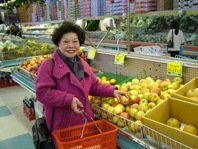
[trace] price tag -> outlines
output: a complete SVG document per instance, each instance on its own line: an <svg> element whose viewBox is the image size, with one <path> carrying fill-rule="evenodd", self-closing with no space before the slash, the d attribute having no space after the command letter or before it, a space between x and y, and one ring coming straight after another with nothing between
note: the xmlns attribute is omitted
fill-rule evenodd
<svg viewBox="0 0 198 149"><path fill-rule="evenodd" d="M115 57L114 64L118 64L123 65L124 63L125 58L125 54L121 52L117 52L119 53L116 53Z"/></svg>
<svg viewBox="0 0 198 149"><path fill-rule="evenodd" d="M182 62L174 61L169 61L167 64L167 74L170 75L182 77L182 71L183 63Z"/></svg>
<svg viewBox="0 0 198 149"><path fill-rule="evenodd" d="M96 51L96 49L90 49L88 53L88 59L92 59L92 61L95 57Z"/></svg>

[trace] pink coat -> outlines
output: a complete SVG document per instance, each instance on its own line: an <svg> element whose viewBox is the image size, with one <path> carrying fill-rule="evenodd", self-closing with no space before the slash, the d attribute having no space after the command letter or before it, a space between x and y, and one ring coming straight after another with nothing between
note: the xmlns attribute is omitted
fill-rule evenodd
<svg viewBox="0 0 198 149"><path fill-rule="evenodd" d="M36 95L39 101L44 105L46 121L49 128L51 122L51 118L52 108L53 106L55 108L55 112L53 126L53 130L70 126L82 123L84 123L82 116L73 112L71 106L72 100L74 96L78 98L84 105L84 109L88 115L93 117L93 113L90 107L90 102L88 99L88 95L101 96L113 96L113 92L116 87L109 85L101 84L96 77L89 66L85 61L81 59L85 73L85 77L80 82L74 75L69 68L63 61L55 50L53 57L55 63L52 69L52 60L47 60L40 66L38 71L38 75L36 79Z"/></svg>

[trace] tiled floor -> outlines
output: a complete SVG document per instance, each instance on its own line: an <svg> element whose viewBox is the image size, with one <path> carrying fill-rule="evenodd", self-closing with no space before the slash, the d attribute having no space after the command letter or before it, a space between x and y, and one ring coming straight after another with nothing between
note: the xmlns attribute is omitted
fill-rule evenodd
<svg viewBox="0 0 198 149"><path fill-rule="evenodd" d="M23 100L25 96L30 97L32 93L30 93L23 88L19 86L15 86L11 87L5 88L0 88L0 149L34 149L31 133L31 126L33 125L33 121L29 121L25 116L22 111L22 100Z"/></svg>

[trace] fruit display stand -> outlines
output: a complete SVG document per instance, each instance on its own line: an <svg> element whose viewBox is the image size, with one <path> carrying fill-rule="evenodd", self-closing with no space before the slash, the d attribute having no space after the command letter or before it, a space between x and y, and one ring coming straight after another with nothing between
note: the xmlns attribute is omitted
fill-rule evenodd
<svg viewBox="0 0 198 149"><path fill-rule="evenodd" d="M198 78L196 78L198 77L194 78L188 82L182 87L175 92L173 96L174 97L179 99L182 100L189 102L195 103L198 104L198 88L197 90L198 86Z"/></svg>
<svg viewBox="0 0 198 149"><path fill-rule="evenodd" d="M145 148L170 148L175 146L176 145L178 149L190 149L192 148L188 146L183 143L180 142L168 135L165 135L166 133L156 130L152 125L138 124L133 121L130 120L120 116L116 114L106 110L103 108L97 105L92 103L91 105L94 112L96 116L97 117L105 119L113 123L116 121L117 125L118 124L120 128L120 132L118 136L118 144L119 144L125 148L128 148L136 146L138 149ZM133 132L129 131L128 127L131 127L134 126L136 132ZM162 114L158 112L158 116Z"/></svg>
<svg viewBox="0 0 198 149"><path fill-rule="evenodd" d="M198 128L197 118L196 114L198 109L198 105L193 103L188 102L179 100L175 98L169 98L169 99L165 101L158 106L157 106L151 111L147 113L143 119L143 123L147 126L155 130L156 131L161 133L173 139L169 141L168 142L164 136L154 135L149 131L151 130L147 129L144 132L153 138L162 142L166 142L170 146L173 148L181 148L189 146L191 148L197 148L198 144L198 142L197 129L194 134L193 132L189 133L185 132L184 129L181 124L177 125L180 127L173 127L174 124L171 124L167 125L166 123L169 118L175 118L180 122L185 124L186 125L192 125ZM181 144L178 144L179 141L186 145L182 147ZM173 140L176 140L177 142L173 142Z"/></svg>

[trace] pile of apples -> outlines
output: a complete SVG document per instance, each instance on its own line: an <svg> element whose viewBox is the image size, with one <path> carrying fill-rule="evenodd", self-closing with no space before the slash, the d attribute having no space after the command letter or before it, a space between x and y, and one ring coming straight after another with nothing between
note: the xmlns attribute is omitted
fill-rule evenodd
<svg viewBox="0 0 198 149"><path fill-rule="evenodd" d="M20 63L19 66L31 73L35 74L36 73L38 69L41 64L42 63L47 59L51 58L51 55L45 55L41 56L33 57L27 60Z"/></svg>
<svg viewBox="0 0 198 149"><path fill-rule="evenodd" d="M172 82L170 79L160 80L161 79L155 80L151 77L147 77L144 79L134 79L128 82L121 85L115 85L118 89L127 92L129 98L122 96L120 102L118 102L118 99L110 97L105 98L95 97L91 97L91 102L98 105L99 106L103 109L109 112L103 112L95 110L96 113L121 127L123 127L132 132L137 132L141 129L138 127L142 124L142 120L143 116L153 108L165 100L172 96L175 91L182 86L182 78L176 77Z"/></svg>

